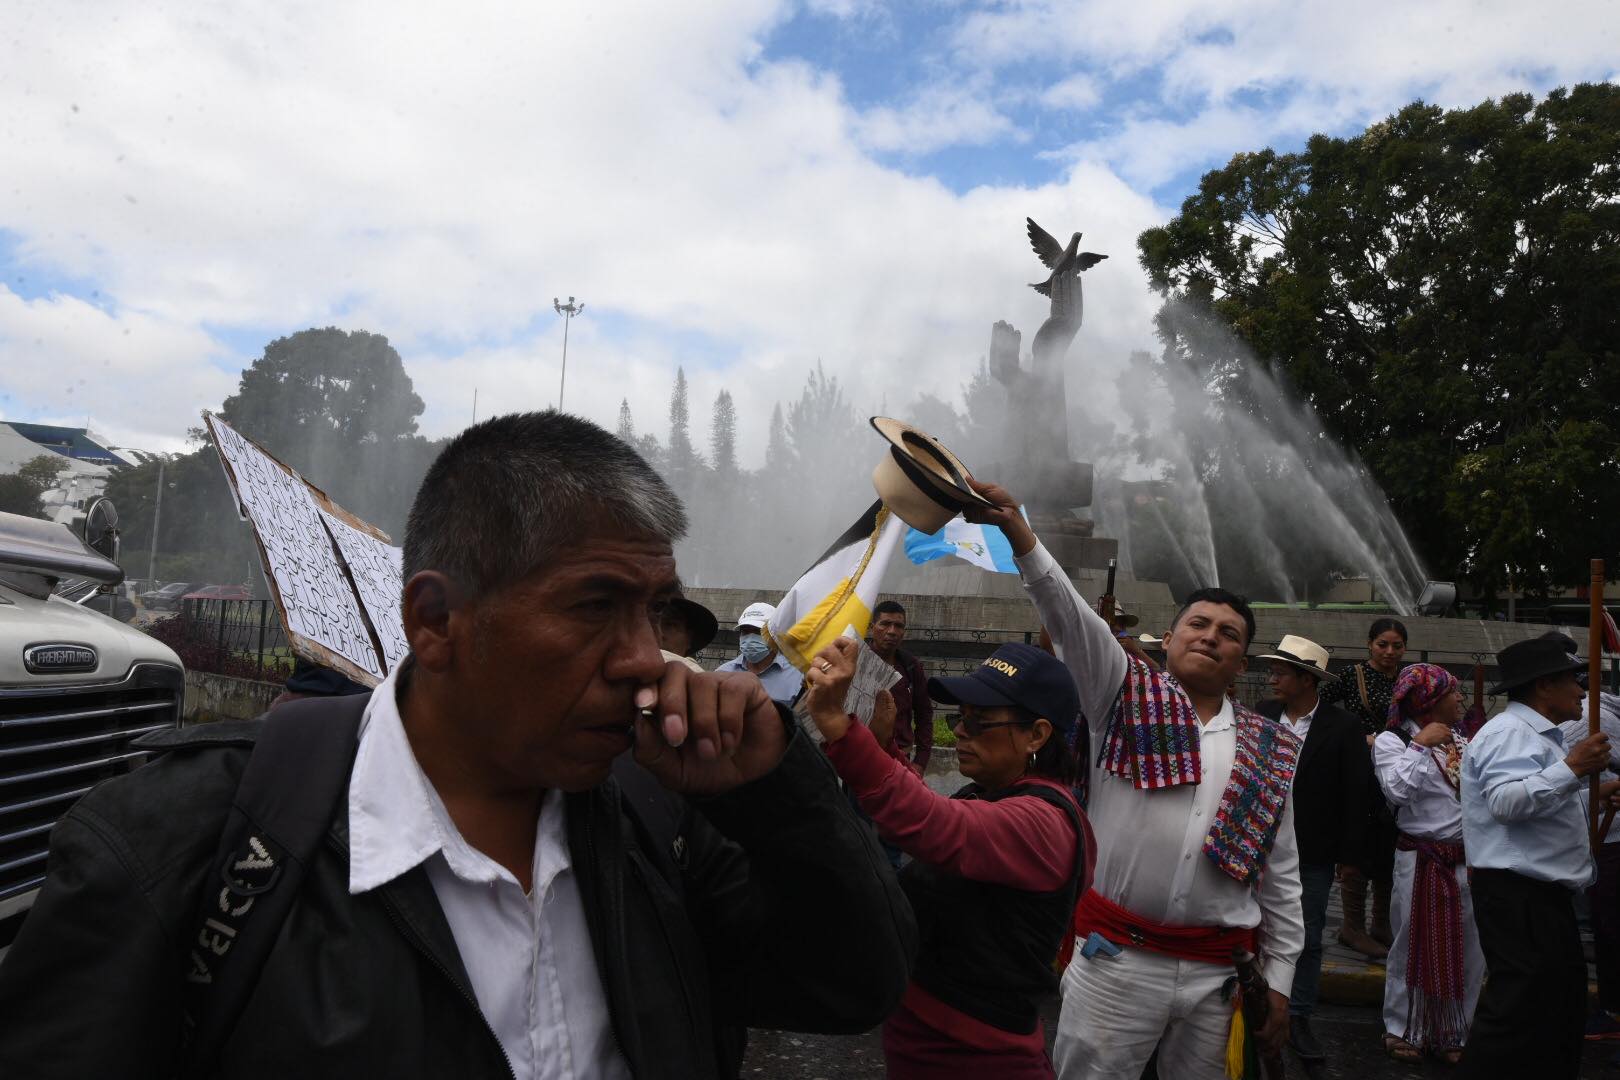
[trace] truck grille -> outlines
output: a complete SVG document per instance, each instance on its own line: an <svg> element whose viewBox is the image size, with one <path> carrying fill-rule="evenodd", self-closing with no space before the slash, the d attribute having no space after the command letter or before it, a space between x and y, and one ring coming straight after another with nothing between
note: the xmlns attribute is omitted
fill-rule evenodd
<svg viewBox="0 0 1620 1080"><path fill-rule="evenodd" d="M126 772L138 765L145 755L130 748L130 741L149 732L178 725L184 687L179 669L142 663L119 683L88 686L0 688L0 912L9 901L38 887L44 879L50 829L75 801L101 781Z"/></svg>

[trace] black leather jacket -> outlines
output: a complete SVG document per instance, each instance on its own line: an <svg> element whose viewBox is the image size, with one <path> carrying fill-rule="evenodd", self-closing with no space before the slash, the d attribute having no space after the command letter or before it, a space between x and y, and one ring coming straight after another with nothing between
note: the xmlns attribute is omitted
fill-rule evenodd
<svg viewBox="0 0 1620 1080"><path fill-rule="evenodd" d="M682 828L670 854L653 850L649 832L628 813L616 780L567 798L568 838L618 1045L637 1078L736 1076L747 1026L830 1032L866 1031L887 1016L906 986L917 935L912 913L870 829L857 821L820 752L795 733L780 766L761 779L718 798L678 806ZM185 957L226 813L256 736L258 721L186 729L148 766L95 788L66 815L53 832L47 881L0 973L0 1077L168 1077L176 1072ZM501 1047L479 1010L448 926L422 867L358 897L348 894L347 805L343 800L221 1057L221 1074L230 1077L503 1077L511 1072Z"/></svg>

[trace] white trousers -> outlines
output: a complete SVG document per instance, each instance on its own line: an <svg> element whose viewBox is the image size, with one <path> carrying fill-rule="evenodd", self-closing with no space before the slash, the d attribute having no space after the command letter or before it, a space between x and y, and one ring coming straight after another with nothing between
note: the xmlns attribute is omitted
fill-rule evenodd
<svg viewBox="0 0 1620 1080"><path fill-rule="evenodd" d="M1385 1031L1417 1044L1416 1035L1407 1033L1409 998L1406 974L1410 942L1411 913L1417 853L1413 851L1396 851L1391 896L1391 920L1393 939L1387 959L1383 1015ZM1458 866L1455 871L1461 891L1464 940L1465 1009L1467 1022L1471 1024L1486 972L1486 966L1474 918L1466 866Z"/></svg>
<svg viewBox="0 0 1620 1080"><path fill-rule="evenodd" d="M1077 950L1061 981L1062 1005L1054 1049L1054 1065L1061 1080L1137 1080L1157 1046L1159 1076L1168 1080L1224 1080L1225 1052L1233 1010L1219 995L1224 981L1235 974L1233 966L1175 959L1155 952L1126 948L1118 958L1084 959Z"/></svg>

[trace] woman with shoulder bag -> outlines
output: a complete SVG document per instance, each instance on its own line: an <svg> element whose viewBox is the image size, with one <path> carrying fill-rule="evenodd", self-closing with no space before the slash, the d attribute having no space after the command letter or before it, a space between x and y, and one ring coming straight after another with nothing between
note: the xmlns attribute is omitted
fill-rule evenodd
<svg viewBox="0 0 1620 1080"><path fill-rule="evenodd" d="M1078 714L1078 695L1066 666L1032 645L1005 644L968 676L928 679L929 696L962 709L955 727L960 769L972 782L948 798L935 793L845 710L845 698L856 667L857 644L842 638L820 652L806 674L807 704L832 763L881 834L913 858L898 875L918 920L921 941L913 978L899 1007L884 1024L883 1043L888 1076L894 1080L992 1076L1002 1080L1045 1080L1054 1076L1037 1008L1058 987L1054 964L1078 899L1089 882L1092 836L1069 787L1074 768L1063 734Z"/></svg>
<svg viewBox="0 0 1620 1080"><path fill-rule="evenodd" d="M1390 903L1396 834L1395 815L1379 789L1376 778L1368 776L1373 791L1364 864L1340 866L1339 877L1343 922L1337 936L1340 943L1378 961L1386 958L1393 936L1390 920ZM1406 627L1397 619L1387 617L1374 620L1368 632L1368 657L1340 674L1339 681L1323 687L1320 700L1344 707L1361 720L1369 748L1384 727L1408 642ZM1372 898L1371 927L1367 926L1367 897L1370 890Z"/></svg>

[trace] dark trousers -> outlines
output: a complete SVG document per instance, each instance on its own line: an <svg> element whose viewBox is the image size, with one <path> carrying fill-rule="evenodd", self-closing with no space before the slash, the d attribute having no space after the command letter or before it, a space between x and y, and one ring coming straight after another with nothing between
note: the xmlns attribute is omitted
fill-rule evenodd
<svg viewBox="0 0 1620 1080"><path fill-rule="evenodd" d="M1597 858L1597 879L1587 892L1593 929L1599 998L1602 1009L1620 1015L1620 843L1600 845Z"/></svg>
<svg viewBox="0 0 1620 1080"><path fill-rule="evenodd" d="M1296 966L1290 1001L1290 1013L1294 1016L1310 1016L1317 1001L1323 954L1322 940L1325 928L1327 908L1335 874L1335 865L1331 863L1321 864L1301 862L1299 869L1302 891L1302 909L1305 937L1304 946Z"/></svg>
<svg viewBox="0 0 1620 1080"><path fill-rule="evenodd" d="M1573 894L1564 887L1502 870L1476 869L1472 871L1473 908L1489 975L1479 1001L1458 1075L1463 1078L1543 1078L1553 1080L1578 1076L1586 1018L1587 972L1573 906Z"/></svg>

